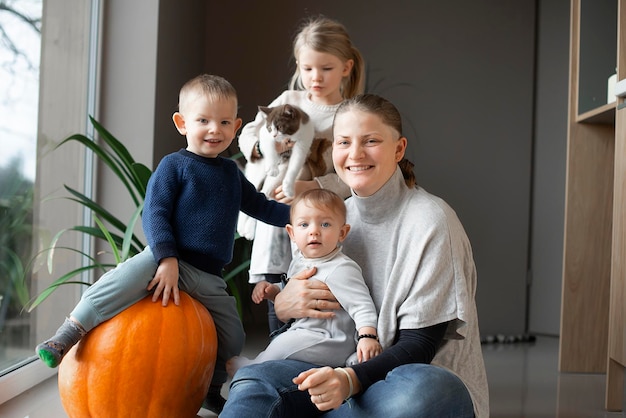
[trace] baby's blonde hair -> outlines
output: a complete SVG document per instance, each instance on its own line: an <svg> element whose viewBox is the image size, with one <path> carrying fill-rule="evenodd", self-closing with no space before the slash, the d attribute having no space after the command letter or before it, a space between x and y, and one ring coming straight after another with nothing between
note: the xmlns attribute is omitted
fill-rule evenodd
<svg viewBox="0 0 626 418"><path fill-rule="evenodd" d="M335 193L326 189L311 189L313 190L308 190L295 197L291 204L290 215L292 222L295 215L295 210L299 203L307 204L311 207L325 209L331 211L337 215L339 215L344 224L346 221L346 207L343 199Z"/></svg>
<svg viewBox="0 0 626 418"><path fill-rule="evenodd" d="M294 40L293 45L293 57L297 61L301 49L306 46L318 52L332 54L344 62L352 59L354 63L351 73L342 82L341 90L343 98L350 98L364 91L365 77L365 63L359 50L354 46L346 29L341 23L319 15L304 22ZM296 68L289 85L289 89L304 90L299 69L296 61Z"/></svg>
<svg viewBox="0 0 626 418"><path fill-rule="evenodd" d="M190 102L200 97L209 97L215 99L219 99L234 100L237 106L237 94L235 89L230 82L220 76L208 74L201 74L186 82L182 87L179 94L179 101L178 105L179 111L183 111L185 106Z"/></svg>

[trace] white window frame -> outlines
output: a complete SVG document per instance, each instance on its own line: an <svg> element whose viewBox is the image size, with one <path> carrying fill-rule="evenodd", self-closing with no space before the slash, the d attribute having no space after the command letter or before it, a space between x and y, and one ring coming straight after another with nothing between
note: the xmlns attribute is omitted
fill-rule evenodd
<svg viewBox="0 0 626 418"><path fill-rule="evenodd" d="M65 145L62 151L51 151L61 140L74 133L81 132L89 135L90 130L87 115L96 115L99 46L102 6L100 0L43 0L37 154L37 171L34 215L35 237L34 242L45 242L49 236L62 228L89 222L89 214L77 205L63 199L42 203L45 198L59 195L63 191L60 185L67 184L89 195L93 193L93 156L79 145ZM31 334L39 341L51 335L67 314L68 308L76 304L83 289L78 286L63 288L33 311ZM0 405L56 374L58 370L49 368L33 356L32 361L25 361L22 366L0 378ZM35 284L32 289L32 294L37 294L54 280L54 275L48 275L43 268L33 278ZM77 255L59 258L57 273L78 267L82 261ZM64 244L90 253L90 242L82 242L83 236L68 237Z"/></svg>

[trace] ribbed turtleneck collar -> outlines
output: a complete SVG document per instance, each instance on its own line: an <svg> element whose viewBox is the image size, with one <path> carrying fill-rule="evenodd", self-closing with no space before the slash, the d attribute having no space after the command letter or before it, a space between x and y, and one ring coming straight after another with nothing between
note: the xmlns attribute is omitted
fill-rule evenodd
<svg viewBox="0 0 626 418"><path fill-rule="evenodd" d="M376 192L372 195L367 197L361 197L357 195L352 190L352 200L358 212L359 219L363 222L373 224L383 222L392 213L401 208L400 202L402 196L410 190L406 185L400 168L398 166L396 171L388 181Z"/></svg>
<svg viewBox="0 0 626 418"><path fill-rule="evenodd" d="M306 92L305 97L305 99L310 106L324 112L335 112L339 106L340 102L334 105L329 105L319 104L312 101L311 98L310 93Z"/></svg>

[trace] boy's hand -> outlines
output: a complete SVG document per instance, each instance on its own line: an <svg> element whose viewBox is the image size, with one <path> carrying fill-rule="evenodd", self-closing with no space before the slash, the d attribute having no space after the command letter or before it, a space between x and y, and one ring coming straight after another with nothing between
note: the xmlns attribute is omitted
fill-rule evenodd
<svg viewBox="0 0 626 418"><path fill-rule="evenodd" d="M173 297L175 305L180 305L180 299L178 286L179 272L178 260L174 257L169 257L161 260L155 274L153 279L149 283L147 290L151 291L154 287L154 291L152 301L156 302L162 293L162 305L167 307L170 297Z"/></svg>

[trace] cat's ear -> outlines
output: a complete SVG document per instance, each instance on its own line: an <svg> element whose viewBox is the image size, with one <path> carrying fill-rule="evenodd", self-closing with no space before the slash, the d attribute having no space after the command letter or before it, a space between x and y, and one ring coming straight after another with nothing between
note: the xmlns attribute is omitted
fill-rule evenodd
<svg viewBox="0 0 626 418"><path fill-rule="evenodd" d="M261 112L266 113L264 114L269 115L271 113L272 109L272 108L265 106L258 106L258 110Z"/></svg>
<svg viewBox="0 0 626 418"><path fill-rule="evenodd" d="M285 105L290 107L289 108L290 112L291 110L291 115L292 119L300 119L302 123L306 123L309 121L309 117L307 113L305 112L300 108L296 106Z"/></svg>
<svg viewBox="0 0 626 418"><path fill-rule="evenodd" d="M297 116L297 110L292 106L288 104L286 104L283 106L282 113L292 119L295 119Z"/></svg>

